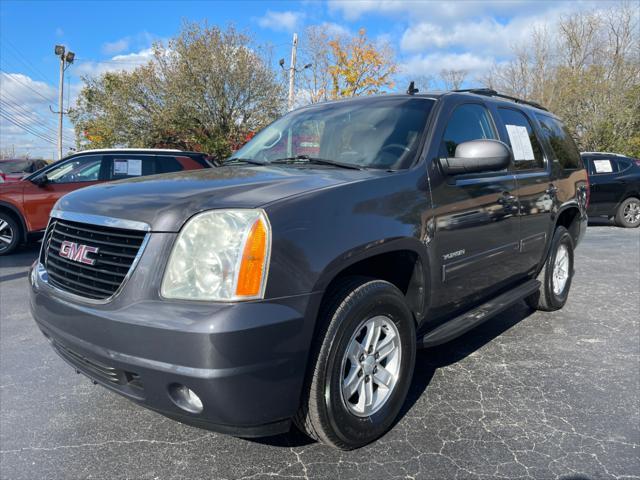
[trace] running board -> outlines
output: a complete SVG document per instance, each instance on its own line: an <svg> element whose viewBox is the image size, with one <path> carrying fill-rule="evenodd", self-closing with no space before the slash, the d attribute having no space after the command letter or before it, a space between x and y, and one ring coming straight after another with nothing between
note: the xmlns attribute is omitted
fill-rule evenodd
<svg viewBox="0 0 640 480"><path fill-rule="evenodd" d="M417 340L418 348L428 348L448 342L474 328L497 314L502 312L514 304L539 290L541 283L537 280L530 280L525 283L461 315L450 320L429 332Z"/></svg>

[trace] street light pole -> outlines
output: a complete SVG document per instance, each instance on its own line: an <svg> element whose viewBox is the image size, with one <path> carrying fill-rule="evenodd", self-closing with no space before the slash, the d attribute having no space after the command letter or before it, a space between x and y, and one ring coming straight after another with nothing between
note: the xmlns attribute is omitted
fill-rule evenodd
<svg viewBox="0 0 640 480"><path fill-rule="evenodd" d="M295 75L296 71L296 62L297 48L298 38L297 33L293 33L293 39L291 55L291 60L289 72L289 81L288 104L288 110L290 111L293 109L294 103Z"/></svg>
<svg viewBox="0 0 640 480"><path fill-rule="evenodd" d="M50 107L51 111L59 115L58 134L58 140L57 144L58 150L58 159L62 159L62 152L63 148L62 144L63 132L63 115L67 112L64 112L63 105L64 75L66 68L73 63L75 56L74 52L66 51L65 45L56 45L54 51L56 56L59 56L60 60L59 90L58 107L58 111L56 112Z"/></svg>
<svg viewBox="0 0 640 480"><path fill-rule="evenodd" d="M62 159L62 152L63 148L62 144L63 124L63 99L64 77L65 66L64 53L60 57L59 89L58 108L59 121L58 124L58 137L57 141L58 155L58 160Z"/></svg>

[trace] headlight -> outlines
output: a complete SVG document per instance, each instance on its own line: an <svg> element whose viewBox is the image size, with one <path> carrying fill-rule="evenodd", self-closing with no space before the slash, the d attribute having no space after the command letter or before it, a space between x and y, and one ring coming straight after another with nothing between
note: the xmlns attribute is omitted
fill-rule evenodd
<svg viewBox="0 0 640 480"><path fill-rule="evenodd" d="M204 212L194 216L184 226L178 236L169 259L162 283L161 292L165 298L218 301L242 300L262 298L266 282L271 243L271 230L266 214L261 210L239 210L216 210Z"/></svg>

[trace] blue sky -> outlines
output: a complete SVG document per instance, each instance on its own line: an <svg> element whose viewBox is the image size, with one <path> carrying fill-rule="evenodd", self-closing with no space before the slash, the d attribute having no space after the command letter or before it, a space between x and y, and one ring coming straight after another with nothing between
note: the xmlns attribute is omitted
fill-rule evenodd
<svg viewBox="0 0 640 480"><path fill-rule="evenodd" d="M96 75L108 70L133 68L149 58L151 43L173 37L179 30L183 20L196 21L206 20L211 24L224 25L231 23L255 37L256 42L273 46L276 60L281 57L288 58L292 32L302 33L308 25L323 25L328 32L354 33L363 26L372 39L391 43L400 66L402 78L436 75L444 68L468 69L467 86L473 85L492 65L510 59L512 44L526 44L528 36L534 27L550 27L556 18L584 9L591 9L609 2L507 0L473 1L362 0L350 1L197 1L126 1L1 1L0 6L0 98L4 116L0 118L0 147L3 151L14 148L16 153L51 158L55 149L56 118L49 110L49 105L57 108L58 60L53 53L54 44L63 44L76 53L76 61L67 71L71 105L81 87L83 75ZM72 146L74 137L72 127L65 121L64 146Z"/></svg>

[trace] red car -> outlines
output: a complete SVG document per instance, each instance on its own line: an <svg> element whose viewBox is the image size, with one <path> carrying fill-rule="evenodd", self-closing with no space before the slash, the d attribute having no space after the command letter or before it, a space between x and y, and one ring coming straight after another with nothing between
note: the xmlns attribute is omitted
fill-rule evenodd
<svg viewBox="0 0 640 480"><path fill-rule="evenodd" d="M206 154L193 152L185 152L177 150L137 149L115 150L88 150L69 156L18 181L0 183L0 255L11 253L19 244L40 236L46 228L51 209L59 198L71 191L98 183L141 176L212 167Z"/></svg>
<svg viewBox="0 0 640 480"><path fill-rule="evenodd" d="M0 161L0 183L7 182L12 182L19 181L23 178L47 166L48 165L46 161L39 159L5 159Z"/></svg>

